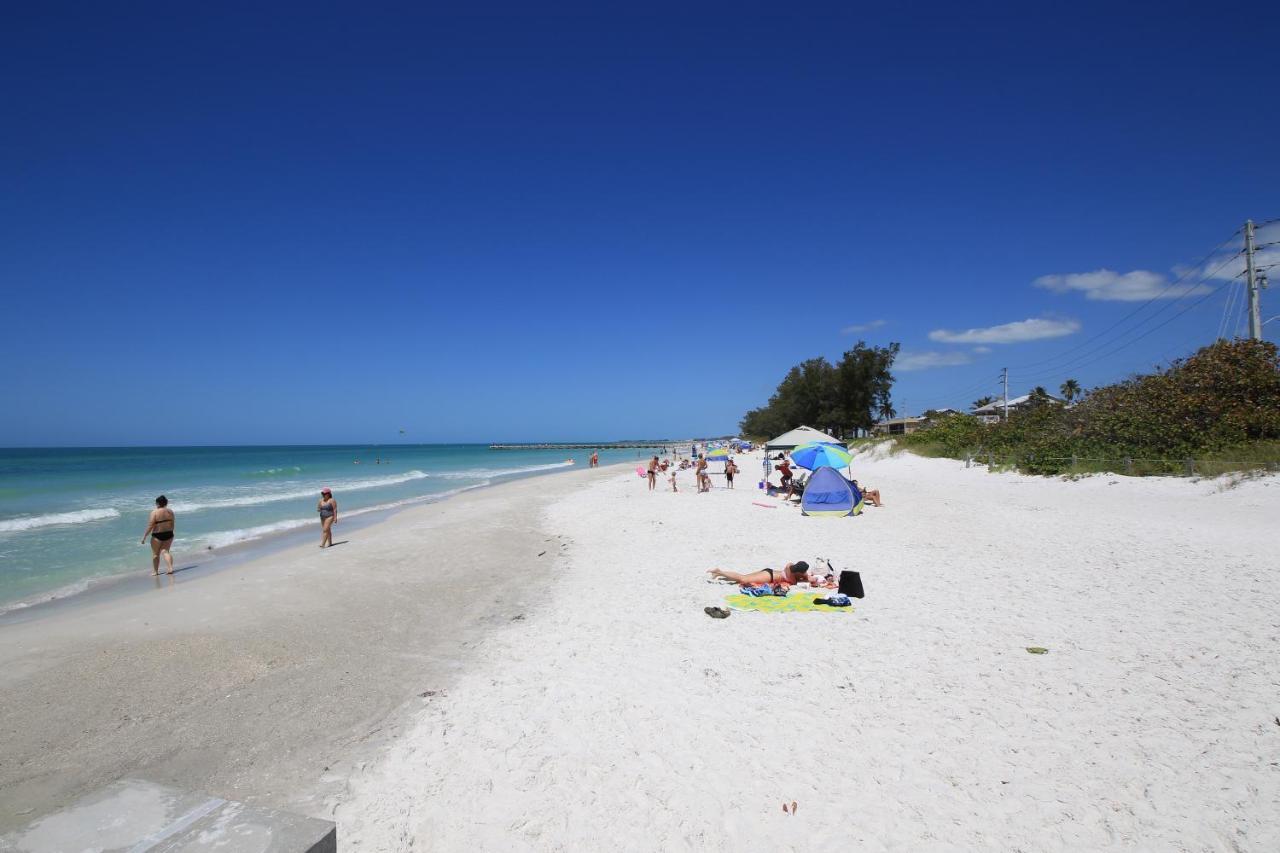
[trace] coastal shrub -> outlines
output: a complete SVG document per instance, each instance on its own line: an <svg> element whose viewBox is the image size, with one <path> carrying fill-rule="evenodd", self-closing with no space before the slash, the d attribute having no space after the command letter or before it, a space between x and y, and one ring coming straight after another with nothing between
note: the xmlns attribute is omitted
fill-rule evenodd
<svg viewBox="0 0 1280 853"><path fill-rule="evenodd" d="M1090 444L1125 448L1147 455L1186 456L1280 437L1280 366L1275 345L1267 341L1217 342L1155 374L1137 377L1094 391L1074 412L1079 421L1082 438Z"/></svg>
<svg viewBox="0 0 1280 853"><path fill-rule="evenodd" d="M907 447L940 448L953 457L990 454L1028 473L1057 474L1072 470L1072 459L1080 460L1077 469L1118 471L1124 460L1133 460L1133 471L1151 473L1182 471L1185 459L1203 458L1244 464L1267 465L1280 460L1272 453L1280 439L1280 360L1275 344L1261 341L1219 341L1159 371L1093 390L1077 405L1067 408L1047 403L1010 414L1009 421L985 426L970 416L944 417L926 430L904 438Z"/></svg>
<svg viewBox="0 0 1280 853"><path fill-rule="evenodd" d="M983 443L984 427L975 417L957 413L937 417L929 428L906 436L899 437L900 444L917 452L933 446L939 448L943 454L957 457L974 450Z"/></svg>

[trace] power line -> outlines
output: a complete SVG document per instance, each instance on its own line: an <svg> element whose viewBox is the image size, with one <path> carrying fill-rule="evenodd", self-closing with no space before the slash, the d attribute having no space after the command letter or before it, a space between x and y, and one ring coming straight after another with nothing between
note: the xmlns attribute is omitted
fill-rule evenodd
<svg viewBox="0 0 1280 853"><path fill-rule="evenodd" d="M1163 322L1153 327L1137 337L1129 340L1112 350L1097 358L1073 366L1072 370L1077 370L1107 358L1134 344L1177 319L1218 293L1231 282L1225 282L1212 290ZM1043 374L1040 376L1056 376L1061 375L1061 370L1050 374Z"/></svg>
<svg viewBox="0 0 1280 853"><path fill-rule="evenodd" d="M1224 301L1223 313L1218 330L1217 338L1221 340L1234 324L1234 317L1233 313L1236 301L1236 297L1239 292L1238 288L1233 287L1228 289L1227 297Z"/></svg>
<svg viewBox="0 0 1280 853"><path fill-rule="evenodd" d="M1079 350L1108 333L1162 298L1194 272L1198 270L1234 238L1242 230L1238 228L1181 276L1145 302L1105 329L1073 347L1048 358L1022 365L1018 369L1028 369L1053 362L1066 355ZM1195 284L1188 291L1194 288Z"/></svg>
<svg viewBox="0 0 1280 853"><path fill-rule="evenodd" d="M1236 330L1233 337L1244 337L1248 316L1248 306L1247 302L1242 296L1238 301L1238 306L1240 318L1239 322L1236 326Z"/></svg>
<svg viewBox="0 0 1280 853"><path fill-rule="evenodd" d="M1033 372L1032 376L1056 376L1069 369L1077 369L1083 366L1080 359L1087 359L1098 351L1099 348L1074 357L1045 371ZM1225 260L1188 288L1188 293L1196 287L1213 278L1216 273L1241 254L1237 252ZM1131 334L1166 311L1176 303L1168 302L1160 309L1126 332L1126 334ZM1220 292L1230 281L1208 291L1206 297ZM1144 337L1156 328L1161 328L1168 322L1159 324L1137 338L1131 338L1131 343ZM1110 346L1122 338L1115 338L1102 346ZM1193 303L1192 306L1200 304L1204 298ZM1125 344L1114 351L1118 351L1129 344ZM1174 319L1186 311L1175 314ZM1094 363L1092 360L1085 363Z"/></svg>

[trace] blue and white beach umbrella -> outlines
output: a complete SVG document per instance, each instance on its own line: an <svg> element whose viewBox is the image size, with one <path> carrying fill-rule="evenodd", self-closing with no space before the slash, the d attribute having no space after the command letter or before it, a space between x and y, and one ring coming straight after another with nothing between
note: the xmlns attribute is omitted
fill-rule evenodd
<svg viewBox="0 0 1280 853"><path fill-rule="evenodd" d="M834 444L812 442L798 446L791 451L791 459L797 466L811 470L815 470L821 467L844 468L850 464L852 456L844 447Z"/></svg>

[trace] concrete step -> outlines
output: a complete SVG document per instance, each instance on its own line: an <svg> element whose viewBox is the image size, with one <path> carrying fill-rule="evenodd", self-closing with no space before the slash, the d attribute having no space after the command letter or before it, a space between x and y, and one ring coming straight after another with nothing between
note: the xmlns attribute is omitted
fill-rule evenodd
<svg viewBox="0 0 1280 853"><path fill-rule="evenodd" d="M336 825L331 822L278 811L253 808L237 802L192 793L137 779L123 779L87 796L67 808L40 817L21 830L0 838L0 852L9 853L196 853L200 851L238 853L336 853Z"/></svg>

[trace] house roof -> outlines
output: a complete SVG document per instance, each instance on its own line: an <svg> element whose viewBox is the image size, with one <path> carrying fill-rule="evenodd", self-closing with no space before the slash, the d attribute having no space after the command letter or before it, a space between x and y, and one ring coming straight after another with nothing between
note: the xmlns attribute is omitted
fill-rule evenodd
<svg viewBox="0 0 1280 853"><path fill-rule="evenodd" d="M994 414L1003 411L1004 404L1002 400L998 400L984 406L972 409L973 414ZM1031 394L1027 394L1018 397L1009 399L1007 404L1011 408L1015 408L1028 402L1031 398ZM1047 399L1061 403L1065 403L1064 399L1051 395L1047 395Z"/></svg>

